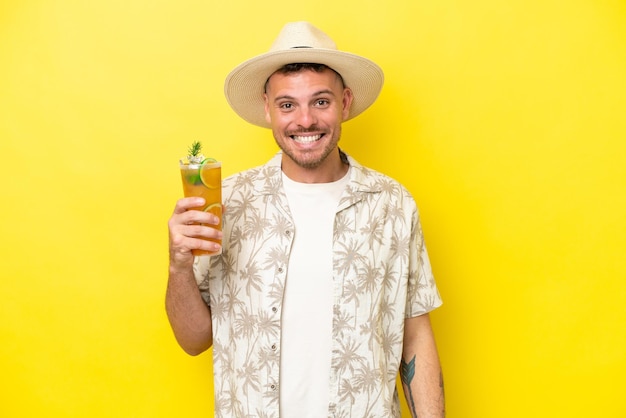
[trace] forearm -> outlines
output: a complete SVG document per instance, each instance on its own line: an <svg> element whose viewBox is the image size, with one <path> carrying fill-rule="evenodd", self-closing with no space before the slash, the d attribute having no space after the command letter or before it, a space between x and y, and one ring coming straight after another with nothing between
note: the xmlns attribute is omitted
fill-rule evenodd
<svg viewBox="0 0 626 418"><path fill-rule="evenodd" d="M170 266L170 270L166 295L166 312L175 336L180 346L190 355L197 355L208 349L212 344L212 335L211 314L209 309L202 298L191 269L176 269Z"/></svg>
<svg viewBox="0 0 626 418"><path fill-rule="evenodd" d="M410 411L413 418L445 418L445 401L443 377L437 350L429 319L427 315L421 318L411 318L417 326L412 328L410 332L406 334L400 373L406 400Z"/></svg>

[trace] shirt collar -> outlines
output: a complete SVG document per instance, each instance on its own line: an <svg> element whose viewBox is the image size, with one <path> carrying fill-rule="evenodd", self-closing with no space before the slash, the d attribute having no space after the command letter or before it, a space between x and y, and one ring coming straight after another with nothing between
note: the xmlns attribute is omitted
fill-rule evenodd
<svg viewBox="0 0 626 418"><path fill-rule="evenodd" d="M363 166L350 156L340 149L341 158L349 164L351 168L350 173L350 179L348 185L348 193L341 199L349 198L350 201L361 200L358 196L362 193L376 193L382 191L382 186L379 180L378 176L372 176L373 170ZM255 189L259 195L269 195L273 194L278 190L282 191L282 177L280 175L282 156L282 151L278 151L262 168L269 175L274 178L280 183L273 186L281 186L279 187L270 187L265 183L256 183Z"/></svg>

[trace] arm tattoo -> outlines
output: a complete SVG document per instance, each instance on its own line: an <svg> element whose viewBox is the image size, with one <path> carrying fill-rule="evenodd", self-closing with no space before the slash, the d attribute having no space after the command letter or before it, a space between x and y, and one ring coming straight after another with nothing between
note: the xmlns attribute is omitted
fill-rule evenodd
<svg viewBox="0 0 626 418"><path fill-rule="evenodd" d="M407 363L402 357L401 362L401 379L402 383L406 385L407 389L406 390L409 396L408 402L410 411L413 417L417 417L413 395L410 385L414 377L415 373L415 361L416 357L415 356Z"/></svg>

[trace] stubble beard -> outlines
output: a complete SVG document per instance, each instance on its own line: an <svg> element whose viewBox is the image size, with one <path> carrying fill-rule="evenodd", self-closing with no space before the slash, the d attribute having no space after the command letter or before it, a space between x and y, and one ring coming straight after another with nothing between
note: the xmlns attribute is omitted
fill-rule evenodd
<svg viewBox="0 0 626 418"><path fill-rule="evenodd" d="M322 164L337 147L341 134L341 127L338 130L334 132L335 138L330 142L326 146L319 157L312 159L301 158L289 149L277 139L277 134L274 133L275 140L277 144L282 151L286 155L300 167L308 170L319 168ZM289 135L302 135L308 133L319 132L316 130L310 129L293 132ZM293 141L288 134L288 140ZM309 154L310 153L306 153L305 156Z"/></svg>

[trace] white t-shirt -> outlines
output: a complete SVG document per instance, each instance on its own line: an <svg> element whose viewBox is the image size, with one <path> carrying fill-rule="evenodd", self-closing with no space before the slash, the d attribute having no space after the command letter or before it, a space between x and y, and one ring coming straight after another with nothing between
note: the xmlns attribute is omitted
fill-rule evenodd
<svg viewBox="0 0 626 418"><path fill-rule="evenodd" d="M280 418L318 418L328 416L333 307L333 281L332 246L334 219L341 194L349 180L348 174L338 181L330 183L305 184L292 181L283 174L283 181L291 213L295 223L295 236L289 261L282 314L282 324L280 392Z"/></svg>

